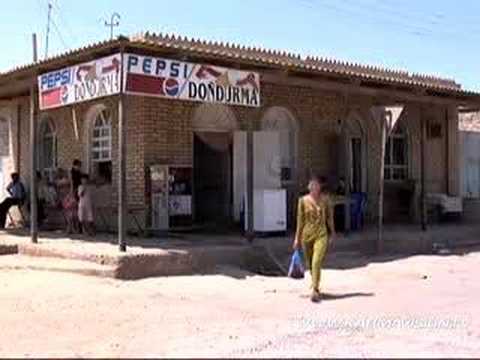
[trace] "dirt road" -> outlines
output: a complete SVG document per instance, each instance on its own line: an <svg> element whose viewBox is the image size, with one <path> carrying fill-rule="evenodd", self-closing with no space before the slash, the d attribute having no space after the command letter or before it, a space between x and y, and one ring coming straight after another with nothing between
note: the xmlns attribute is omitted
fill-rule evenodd
<svg viewBox="0 0 480 360"><path fill-rule="evenodd" d="M118 356L122 357L197 356L237 357L348 356L388 357L403 356L480 356L480 280L480 253L472 253L465 256L420 256L370 265L350 270L325 270L322 282L327 298L320 304L310 304L304 281L256 276L234 269L223 268L219 275L163 278L127 282L54 272L7 269L0 271L0 357L95 357ZM0 257L0 267L13 261L18 265L30 263L38 260L20 257Z"/></svg>

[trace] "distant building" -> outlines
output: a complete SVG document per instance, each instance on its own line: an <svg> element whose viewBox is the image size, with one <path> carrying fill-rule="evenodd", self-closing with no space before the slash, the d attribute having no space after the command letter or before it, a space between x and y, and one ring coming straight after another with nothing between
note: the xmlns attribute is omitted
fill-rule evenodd
<svg viewBox="0 0 480 360"><path fill-rule="evenodd" d="M460 120L459 124L461 145L462 195L464 197L465 211L466 218L472 220L480 220L480 111L463 110L460 114Z"/></svg>

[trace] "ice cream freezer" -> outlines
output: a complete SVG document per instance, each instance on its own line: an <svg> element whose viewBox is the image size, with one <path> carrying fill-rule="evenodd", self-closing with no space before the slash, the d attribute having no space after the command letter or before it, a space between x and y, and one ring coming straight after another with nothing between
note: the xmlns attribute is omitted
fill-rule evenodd
<svg viewBox="0 0 480 360"><path fill-rule="evenodd" d="M255 232L262 233L285 232L287 229L287 195L285 189L263 189L254 191L254 216L253 229ZM248 217L244 210L245 222L244 220L245 230L248 230ZM247 205L247 197L245 194L245 200L244 204ZM248 208L246 205L244 209Z"/></svg>

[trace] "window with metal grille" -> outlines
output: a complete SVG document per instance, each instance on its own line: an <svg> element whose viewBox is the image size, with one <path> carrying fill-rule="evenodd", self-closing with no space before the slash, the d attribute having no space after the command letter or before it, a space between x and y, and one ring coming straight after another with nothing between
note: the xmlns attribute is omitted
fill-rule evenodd
<svg viewBox="0 0 480 360"><path fill-rule="evenodd" d="M408 153L407 136L405 131L402 126L397 126L393 133L389 137L386 145L385 160L385 171L384 176L386 181L402 181L408 179Z"/></svg>
<svg viewBox="0 0 480 360"><path fill-rule="evenodd" d="M111 182L112 170L112 136L111 115L109 111L105 109L99 112L94 121L94 124L92 132L91 152L92 168L94 175L98 180L106 182Z"/></svg>
<svg viewBox="0 0 480 360"><path fill-rule="evenodd" d="M98 162L111 161L111 150L112 146L111 141L111 122L110 115L107 110L102 110L96 117L93 129L92 142L92 162Z"/></svg>

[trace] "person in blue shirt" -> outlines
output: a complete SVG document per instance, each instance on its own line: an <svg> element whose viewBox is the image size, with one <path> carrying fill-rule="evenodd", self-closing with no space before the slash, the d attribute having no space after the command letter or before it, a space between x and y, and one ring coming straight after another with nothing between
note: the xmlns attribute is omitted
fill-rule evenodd
<svg viewBox="0 0 480 360"><path fill-rule="evenodd" d="M7 187L7 191L9 195L0 205L0 229L5 229L6 218L10 208L15 205L20 206L24 204L26 196L25 186L21 183L19 173L12 173L11 178L12 180Z"/></svg>

